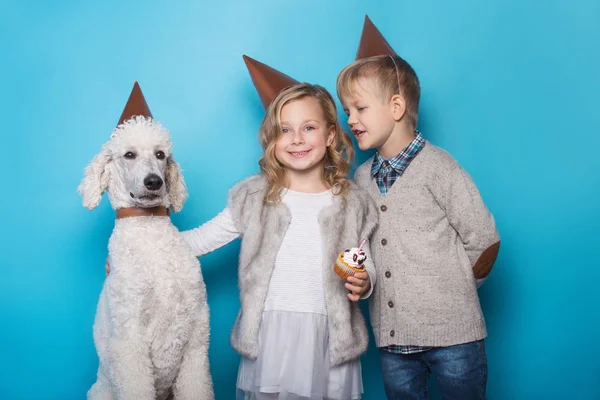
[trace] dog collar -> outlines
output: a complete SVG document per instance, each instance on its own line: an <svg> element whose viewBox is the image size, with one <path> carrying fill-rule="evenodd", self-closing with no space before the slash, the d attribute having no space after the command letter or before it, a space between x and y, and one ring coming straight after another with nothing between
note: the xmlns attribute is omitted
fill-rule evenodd
<svg viewBox="0 0 600 400"><path fill-rule="evenodd" d="M158 207L146 208L135 207L121 208L116 210L116 215L117 219L128 218L126 217L149 216L170 216L170 211L167 207L161 206L156 206Z"/></svg>

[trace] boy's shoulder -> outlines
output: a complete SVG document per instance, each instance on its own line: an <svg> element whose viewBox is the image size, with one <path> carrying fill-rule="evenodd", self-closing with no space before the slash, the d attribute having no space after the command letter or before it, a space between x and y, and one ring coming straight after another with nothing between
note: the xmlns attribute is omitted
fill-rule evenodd
<svg viewBox="0 0 600 400"><path fill-rule="evenodd" d="M451 154L446 150L433 144L426 140L426 144L422 150L420 155L422 158L421 160L425 166L438 170L441 172L445 171L449 172L455 169L459 164Z"/></svg>
<svg viewBox="0 0 600 400"><path fill-rule="evenodd" d="M354 181L358 184L359 187L365 187L365 183L371 179L371 167L375 156L373 155L360 165L355 171L354 177Z"/></svg>

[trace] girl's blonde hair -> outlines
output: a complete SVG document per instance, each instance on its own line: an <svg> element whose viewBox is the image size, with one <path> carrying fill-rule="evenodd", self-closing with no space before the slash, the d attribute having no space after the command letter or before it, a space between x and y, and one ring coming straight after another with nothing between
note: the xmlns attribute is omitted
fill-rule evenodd
<svg viewBox="0 0 600 400"><path fill-rule="evenodd" d="M335 134L332 144L326 150L322 179L326 186L333 189L334 194L345 194L350 186L347 176L354 153L354 151L350 137L340 126L337 116L337 111L333 97L323 86L301 83L286 88L280 91L268 108L261 124L259 134L262 147L264 152L259 161L260 168L267 181L267 191L263 200L268 203L279 203L281 199L281 192L285 185L285 167L276 159L275 152L276 143L281 135L281 121L280 117L282 108L288 103L308 97L314 98L319 104L323 112L324 118L327 124L327 132L334 126Z"/></svg>

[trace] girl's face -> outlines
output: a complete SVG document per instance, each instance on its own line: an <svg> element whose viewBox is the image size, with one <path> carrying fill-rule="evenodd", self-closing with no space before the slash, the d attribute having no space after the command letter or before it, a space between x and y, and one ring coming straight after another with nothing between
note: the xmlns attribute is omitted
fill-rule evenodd
<svg viewBox="0 0 600 400"><path fill-rule="evenodd" d="M325 119L323 111L318 101L312 97L305 97L288 103L281 109L280 122L281 131L275 147L275 156L288 172L292 174L306 174L323 168L325 154L327 148L333 141L335 134L335 127L329 125Z"/></svg>

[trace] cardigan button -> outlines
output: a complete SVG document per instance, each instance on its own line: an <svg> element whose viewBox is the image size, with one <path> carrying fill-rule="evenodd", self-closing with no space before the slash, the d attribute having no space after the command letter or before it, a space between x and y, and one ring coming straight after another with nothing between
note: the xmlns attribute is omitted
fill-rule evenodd
<svg viewBox="0 0 600 400"><path fill-rule="evenodd" d="M390 302L389 300L388 305L390 308L393 308L394 304L391 300Z"/></svg>
<svg viewBox="0 0 600 400"><path fill-rule="evenodd" d="M395 331L393 330L390 331L390 336L393 337L394 337L395 333Z"/></svg>
<svg viewBox="0 0 600 400"><path fill-rule="evenodd" d="M391 276L391 272L390 271L386 271L385 273L385 277L388 278L392 277Z"/></svg>
<svg viewBox="0 0 600 400"><path fill-rule="evenodd" d="M387 245L388 242L387 239L386 240L385 238L381 240L381 244L384 246Z"/></svg>
<svg viewBox="0 0 600 400"><path fill-rule="evenodd" d="M380 208L382 212L383 212L387 211L387 207L386 205L382 205Z"/></svg>

